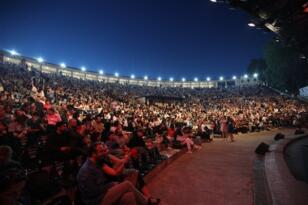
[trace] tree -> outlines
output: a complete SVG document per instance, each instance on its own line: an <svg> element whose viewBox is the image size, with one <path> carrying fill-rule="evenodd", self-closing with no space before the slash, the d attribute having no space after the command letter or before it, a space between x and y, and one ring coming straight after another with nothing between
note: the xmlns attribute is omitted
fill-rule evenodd
<svg viewBox="0 0 308 205"><path fill-rule="evenodd" d="M267 67L265 60L263 58L260 58L256 59L252 59L249 64L247 69L247 73L251 75L255 74L253 73L258 73L259 77L259 78L261 81L265 81L265 78L264 73Z"/></svg>
<svg viewBox="0 0 308 205"><path fill-rule="evenodd" d="M306 59L300 58L300 54L296 48L292 47L283 45L276 42L270 42L266 47L264 51L264 59L252 59L246 71L251 74L255 72L259 73L260 80L267 82L267 84L282 91L286 90L291 93L297 94L299 89L300 88L308 85L308 64Z"/></svg>

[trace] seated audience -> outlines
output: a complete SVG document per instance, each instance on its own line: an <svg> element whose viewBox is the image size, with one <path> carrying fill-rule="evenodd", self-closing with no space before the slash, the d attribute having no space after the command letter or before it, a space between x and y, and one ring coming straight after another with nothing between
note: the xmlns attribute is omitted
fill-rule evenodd
<svg viewBox="0 0 308 205"><path fill-rule="evenodd" d="M19 201L26 204L40 203L59 194L67 194L76 187L77 179L83 201L87 204L138 204L157 203L147 192L141 178L163 159L162 153L171 149L187 147L189 154L195 148L200 149L200 140L210 142L213 137L218 135L233 142L235 133L257 132L278 127L302 127L307 126L308 105L296 99L283 96L269 88L261 85L223 88L203 88L157 87L93 81L69 77L54 73L43 73L33 67L4 63L0 63L0 155L1 177L10 176L1 186L1 204L10 204ZM106 153L105 147L98 146L93 149L93 144L104 141L109 149L108 156L114 156L99 165L98 157ZM138 170L137 181L125 181L125 170L132 167ZM158 101L145 104L137 99L148 96L154 97ZM87 173L92 173L98 180L86 181ZM166 102L160 101L163 98L181 99ZM45 185L51 189L44 192L40 185ZM92 150L90 155L85 162L85 156L88 150ZM27 179L27 185L21 197L21 191ZM23 173L24 169L28 175L28 179ZM120 193L114 194L118 188ZM34 183L41 180L42 184Z"/></svg>

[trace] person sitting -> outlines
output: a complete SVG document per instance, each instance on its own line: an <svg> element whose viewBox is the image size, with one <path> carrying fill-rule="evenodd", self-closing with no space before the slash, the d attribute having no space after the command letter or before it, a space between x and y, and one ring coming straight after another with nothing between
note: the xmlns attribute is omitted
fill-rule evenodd
<svg viewBox="0 0 308 205"><path fill-rule="evenodd" d="M60 160L58 161L68 160L80 155L83 155L82 144L81 139L78 138L78 136L73 136L73 134L68 132L67 124L64 122L58 122L56 125L56 130L55 132L50 134L48 137L45 147L46 157L50 160Z"/></svg>
<svg viewBox="0 0 308 205"><path fill-rule="evenodd" d="M139 204L143 205L150 204L144 195L136 189L132 183L126 180L122 182L114 182L107 176L115 176L122 172L123 168L124 168L125 160L116 167L110 167L102 158L107 152L106 146L102 143L94 143L89 149L88 153L88 157L80 169L77 176L78 186L81 196L83 203L87 205L112 205L117 204L134 205Z"/></svg>
<svg viewBox="0 0 308 205"><path fill-rule="evenodd" d="M25 171L19 163L13 160L12 159L12 154L13 152L10 146L3 146L0 146L0 186L0 204L18 204L18 200L19 200L26 182L26 176Z"/></svg>
<svg viewBox="0 0 308 205"><path fill-rule="evenodd" d="M131 151L130 151L121 159L111 153L107 146L104 144L102 144L104 149L104 154L100 160L98 164L102 164L102 165L106 164L111 167L115 168L119 166L123 167L124 168L117 173L118 174L114 173L108 175L108 177L113 181L121 182L127 180L131 182L138 190L142 192L147 199L148 199L150 204L158 204L160 200L152 197L139 171L135 169L131 169L125 168L122 164L126 165L130 159L130 156L132 156Z"/></svg>
<svg viewBox="0 0 308 205"><path fill-rule="evenodd" d="M192 153L192 149L195 148L200 149L202 148L201 145L199 145L195 144L192 138L192 136L191 129L189 127L185 127L182 132L183 134L182 136L178 136L177 139L178 140L183 144L185 144L187 147L187 153Z"/></svg>
<svg viewBox="0 0 308 205"><path fill-rule="evenodd" d="M130 140L128 144L128 147L137 149L138 155L139 164L136 168L143 172L147 172L149 168L150 170L152 165L149 165L149 163L155 164L157 162L156 161L160 160L160 155L156 146L150 149L146 146L146 143L143 138L144 137L144 133L143 129L139 128L133 135Z"/></svg>

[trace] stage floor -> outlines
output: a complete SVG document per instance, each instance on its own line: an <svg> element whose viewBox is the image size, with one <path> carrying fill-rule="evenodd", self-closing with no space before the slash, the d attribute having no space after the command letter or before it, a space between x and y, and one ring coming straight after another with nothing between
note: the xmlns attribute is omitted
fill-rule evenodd
<svg viewBox="0 0 308 205"><path fill-rule="evenodd" d="M192 154L184 154L167 167L152 180L149 187L153 195L162 199L162 204L175 205L222 205L226 204L247 205L253 204L253 168L254 160L256 156L254 152L255 148L260 142L271 143L276 133L280 132L286 135L295 133L293 129L275 129L270 131L265 131L246 134L240 134L235 136L236 142L232 143L223 141L220 139L216 139L211 143L205 143L201 150L193 152Z"/></svg>

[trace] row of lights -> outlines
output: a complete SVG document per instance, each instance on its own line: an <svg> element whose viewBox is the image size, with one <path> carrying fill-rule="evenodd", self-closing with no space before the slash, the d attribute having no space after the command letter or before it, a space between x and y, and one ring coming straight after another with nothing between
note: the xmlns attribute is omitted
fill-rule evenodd
<svg viewBox="0 0 308 205"><path fill-rule="evenodd" d="M10 54L14 56L19 55L21 55L18 52L14 50L9 50ZM41 57L36 58L36 59L39 63L43 63L44 61L45 60ZM63 62L59 64L61 68L66 68L66 64ZM82 66L81 69L81 71L85 72L87 70L85 66ZM104 73L104 71L103 70L99 70L99 74L103 75ZM131 79L135 79L135 75L133 73L130 77ZM255 73L253 75L254 78L257 78L259 74ZM175 78L171 77L169 79L170 82L173 82ZM119 77L119 73L117 72L113 74L116 76L114 77ZM196 76L194 79L194 82L198 82L199 80ZM224 80L224 78L225 77L221 76L219 78L220 81ZM207 76L206 81L211 81L211 78ZM243 77L246 79L248 78L248 75L246 73ZM185 82L186 80L186 78L181 78L182 82ZM148 76L144 76L144 80L148 80ZM235 80L238 78L235 76L233 76L232 79ZM160 81L163 79L160 77L158 77L157 80Z"/></svg>

